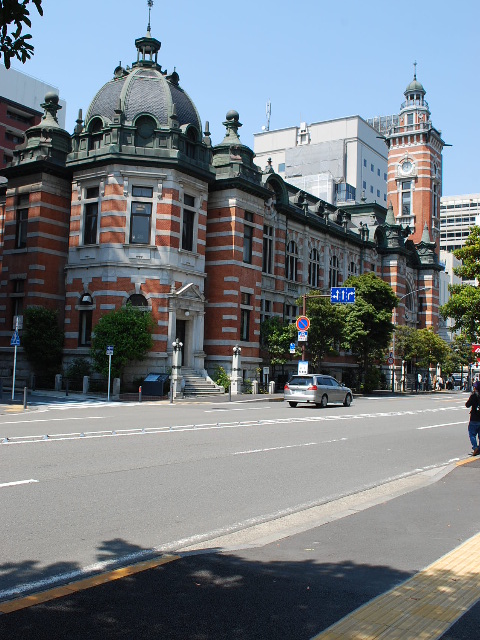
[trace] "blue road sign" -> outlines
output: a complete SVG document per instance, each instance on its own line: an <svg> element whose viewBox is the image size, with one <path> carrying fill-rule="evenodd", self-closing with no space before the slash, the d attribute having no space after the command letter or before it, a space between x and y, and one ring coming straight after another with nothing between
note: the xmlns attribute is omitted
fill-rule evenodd
<svg viewBox="0 0 480 640"><path fill-rule="evenodd" d="M17 331L14 331L14 332L11 339L10 346L20 346L20 339L19 335Z"/></svg>
<svg viewBox="0 0 480 640"><path fill-rule="evenodd" d="M113 356L114 351L114 347L109 345L106 349L106 355L109 356Z"/></svg>
<svg viewBox="0 0 480 640"><path fill-rule="evenodd" d="M290 353L295 353L296 349L296 344L294 343L290 343Z"/></svg>
<svg viewBox="0 0 480 640"><path fill-rule="evenodd" d="M350 304L355 303L355 287L331 287L331 303Z"/></svg>

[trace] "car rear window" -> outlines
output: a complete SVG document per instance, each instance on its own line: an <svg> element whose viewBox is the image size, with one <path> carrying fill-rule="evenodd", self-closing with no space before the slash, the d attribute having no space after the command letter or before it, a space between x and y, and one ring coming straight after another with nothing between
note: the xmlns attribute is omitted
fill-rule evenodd
<svg viewBox="0 0 480 640"><path fill-rule="evenodd" d="M296 376L290 380L288 384L290 385L301 386L309 386L311 385L313 381L312 377L308 377Z"/></svg>

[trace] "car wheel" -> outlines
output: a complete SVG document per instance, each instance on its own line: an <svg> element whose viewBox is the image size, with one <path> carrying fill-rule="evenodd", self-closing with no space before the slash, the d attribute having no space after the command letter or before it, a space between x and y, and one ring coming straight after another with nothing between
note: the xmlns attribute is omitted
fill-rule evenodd
<svg viewBox="0 0 480 640"><path fill-rule="evenodd" d="M328 403L328 398L326 394L324 394L321 399L321 401L320 405L322 408L326 408Z"/></svg>
<svg viewBox="0 0 480 640"><path fill-rule="evenodd" d="M349 407L351 404L352 400L352 396L349 394L347 394L344 400L344 406Z"/></svg>
<svg viewBox="0 0 480 640"><path fill-rule="evenodd" d="M297 406L297 402L289 402L290 407L295 408Z"/></svg>

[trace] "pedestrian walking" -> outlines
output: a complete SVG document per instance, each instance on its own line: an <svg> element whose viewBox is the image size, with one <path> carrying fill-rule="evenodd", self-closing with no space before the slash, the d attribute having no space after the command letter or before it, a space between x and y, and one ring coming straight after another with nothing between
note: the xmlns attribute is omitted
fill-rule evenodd
<svg viewBox="0 0 480 640"><path fill-rule="evenodd" d="M480 382L476 381L473 385L473 391L465 405L467 408L470 407L470 418L468 426L468 432L473 451L472 452L473 456L479 455L480 451Z"/></svg>

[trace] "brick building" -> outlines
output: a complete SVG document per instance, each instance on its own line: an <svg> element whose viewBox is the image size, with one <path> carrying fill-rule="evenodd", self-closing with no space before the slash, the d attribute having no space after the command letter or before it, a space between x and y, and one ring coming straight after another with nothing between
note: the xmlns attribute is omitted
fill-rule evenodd
<svg viewBox="0 0 480 640"><path fill-rule="evenodd" d="M326 291L343 283L348 276L373 271L390 283L401 300L397 320L419 327L435 325L438 319L438 248L425 227L418 238L395 217L395 209L365 202L340 209L284 181L269 162L263 169L255 165L253 151L241 142L239 114L233 110L226 113L224 141L213 146L207 122L203 128L193 101L181 87L178 72L168 74L157 61L161 44L148 31L146 36L136 40L137 58L130 68L116 67L112 79L97 92L83 120L81 111L72 137L58 124L59 97L49 92L42 106L45 112L40 124L27 130L25 143L15 150L13 163L0 173L8 179L0 238L1 273L0 288L0 375L7 376L11 366L10 340L14 317L32 304L58 308L66 336L64 358L66 363L79 356L88 356L92 331L101 316L128 303L151 311L154 321L154 347L144 362L132 364L125 376L126 381L149 372L168 370L172 364L172 344L177 336L183 343L183 366L207 377L219 364L231 372L233 347L240 344L242 377L255 379L257 369L263 365L259 341L261 320L274 314L293 322L298 314L296 299L310 290ZM354 364L346 354L323 365L341 379L343 369ZM399 162L390 137L389 176ZM414 293L428 288L423 297Z"/></svg>

